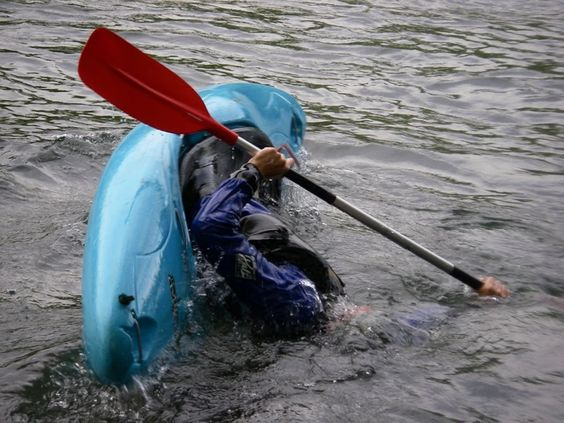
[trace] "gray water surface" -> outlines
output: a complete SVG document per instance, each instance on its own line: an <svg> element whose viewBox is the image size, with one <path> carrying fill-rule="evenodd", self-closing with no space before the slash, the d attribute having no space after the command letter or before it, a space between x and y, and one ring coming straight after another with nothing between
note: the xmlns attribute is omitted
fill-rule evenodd
<svg viewBox="0 0 564 423"><path fill-rule="evenodd" d="M453 422L560 422L564 420L564 218L563 210L564 154L564 4L560 1L311 1L5 1L0 2L0 357L0 421L23 421ZM85 367L81 346L81 260L88 211L103 167L119 141L136 124L83 86L75 71L81 48L91 31L100 25L111 28L174 70L198 89L217 83L244 81L274 85L294 95L306 111L309 121L303 172L357 206L472 273L497 275L514 293L509 300L479 299L451 278L310 195L288 186L287 214L298 223L298 231L328 258L347 284L348 299L335 307L347 310L365 304L373 310L348 322L336 321L329 330L296 340L264 339L222 315L206 323L207 336L195 340L185 335L151 372L126 389L99 385ZM400 322L411 313L427 316L424 327L414 328Z"/></svg>

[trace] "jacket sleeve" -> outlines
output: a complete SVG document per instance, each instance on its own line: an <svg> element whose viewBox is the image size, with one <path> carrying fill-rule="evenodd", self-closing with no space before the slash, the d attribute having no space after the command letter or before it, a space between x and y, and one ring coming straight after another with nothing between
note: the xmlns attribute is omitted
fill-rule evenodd
<svg viewBox="0 0 564 423"><path fill-rule="evenodd" d="M296 267L290 264L278 266L268 261L247 239L240 231L240 220L244 207L251 199L256 186L246 173L240 174L225 181L210 195L203 200L201 206L192 223L192 235L205 257L226 280L241 302L255 318L274 324L275 328L283 331L296 329L301 326L314 323L318 315L323 309L319 296L312 282Z"/></svg>

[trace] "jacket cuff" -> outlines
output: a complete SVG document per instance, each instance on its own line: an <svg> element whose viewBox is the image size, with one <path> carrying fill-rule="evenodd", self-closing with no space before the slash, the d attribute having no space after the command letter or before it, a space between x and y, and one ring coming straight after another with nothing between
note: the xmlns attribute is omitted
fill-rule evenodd
<svg viewBox="0 0 564 423"><path fill-rule="evenodd" d="M246 163L238 170L231 174L231 178L242 179L246 181L251 187L254 193L256 191L262 178L262 176L257 168L252 164Z"/></svg>

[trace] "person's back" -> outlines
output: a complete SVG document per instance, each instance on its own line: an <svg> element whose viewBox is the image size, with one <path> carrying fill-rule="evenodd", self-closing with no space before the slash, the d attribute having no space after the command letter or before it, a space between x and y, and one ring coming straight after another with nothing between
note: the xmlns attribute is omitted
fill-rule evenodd
<svg viewBox="0 0 564 423"><path fill-rule="evenodd" d="M189 202L185 201L192 236L205 258L225 280L249 315L262 324L267 330L282 334L300 333L316 325L324 310L323 300L343 294L343 283L323 258L311 247L297 236L277 217L271 214L267 208L253 197L262 181L275 180L288 170L292 163L292 159L285 159L275 148L265 148L220 184L221 172L225 178L225 168L239 162L221 157L222 147L216 152L211 145L201 149L198 159L191 158L192 172L186 189Z"/></svg>

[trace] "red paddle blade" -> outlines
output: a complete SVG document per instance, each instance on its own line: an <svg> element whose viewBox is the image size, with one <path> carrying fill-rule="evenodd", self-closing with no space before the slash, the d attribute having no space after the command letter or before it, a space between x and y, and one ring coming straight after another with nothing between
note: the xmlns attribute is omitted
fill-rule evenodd
<svg viewBox="0 0 564 423"><path fill-rule="evenodd" d="M214 120L209 114L203 101L196 91L176 74L116 34L105 28L98 28L92 33L83 50L79 61L78 72L84 83L101 96L132 117L157 129L172 133L185 134L206 130L232 144L236 142L237 135Z"/></svg>

